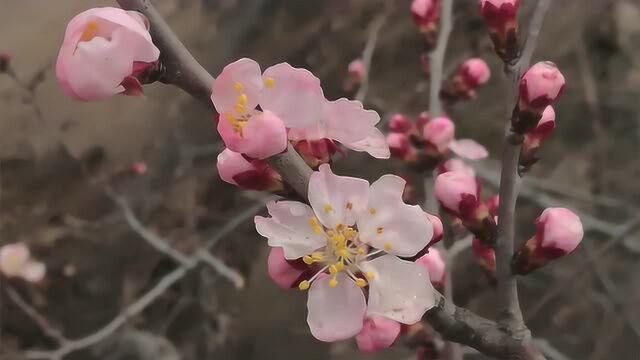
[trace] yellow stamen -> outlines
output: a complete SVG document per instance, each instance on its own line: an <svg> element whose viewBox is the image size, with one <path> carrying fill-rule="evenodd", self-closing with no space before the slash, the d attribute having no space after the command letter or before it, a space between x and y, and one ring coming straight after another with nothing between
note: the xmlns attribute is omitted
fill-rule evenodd
<svg viewBox="0 0 640 360"><path fill-rule="evenodd" d="M371 215L372 215L376 214L377 210L376 208L370 208L369 211Z"/></svg>
<svg viewBox="0 0 640 360"><path fill-rule="evenodd" d="M304 280L300 282L298 286L299 290L303 291L309 289L310 285L310 282L308 280Z"/></svg>
<svg viewBox="0 0 640 360"><path fill-rule="evenodd" d="M376 230L377 234L382 234L384 232L384 228L380 226L376 228Z"/></svg>
<svg viewBox="0 0 640 360"><path fill-rule="evenodd" d="M243 90L243 85L239 82L235 82L234 86L234 90L239 93L241 93Z"/></svg>
<svg viewBox="0 0 640 360"><path fill-rule="evenodd" d="M338 273L338 269L337 268L335 265L330 265L329 267L329 271L331 275L334 275Z"/></svg>
<svg viewBox="0 0 640 360"><path fill-rule="evenodd" d="M93 22L88 22L81 36L80 41L88 41L94 38L96 35L99 29L97 23Z"/></svg>
<svg viewBox="0 0 640 360"><path fill-rule="evenodd" d="M247 95L243 93L244 94L239 95L237 101L238 104L242 104L244 106L248 103L248 99Z"/></svg>
<svg viewBox="0 0 640 360"><path fill-rule="evenodd" d="M365 254L366 251L364 247L360 247L358 248L357 249L357 253L361 255Z"/></svg>
<svg viewBox="0 0 640 360"><path fill-rule="evenodd" d="M344 270L345 266L343 262L339 262L335 264L336 269L339 271L340 271Z"/></svg>
<svg viewBox="0 0 640 360"><path fill-rule="evenodd" d="M319 252L316 252L311 254L312 259L316 261L319 261L324 259L324 254L323 254Z"/></svg>
<svg viewBox="0 0 640 360"><path fill-rule="evenodd" d="M272 88L275 84L275 80L271 77L266 77L264 80L264 84L266 88Z"/></svg>
<svg viewBox="0 0 640 360"><path fill-rule="evenodd" d="M331 205L329 204L325 204L324 207L324 212L328 214L329 213L333 211L333 209Z"/></svg>
<svg viewBox="0 0 640 360"><path fill-rule="evenodd" d="M353 204L351 202L347 202L345 207L347 208L345 209L352 210L353 206Z"/></svg>
<svg viewBox="0 0 640 360"><path fill-rule="evenodd" d="M366 272L366 276L369 280L373 280L375 277L375 276L374 272L370 271Z"/></svg>
<svg viewBox="0 0 640 360"><path fill-rule="evenodd" d="M310 265L314 263L315 262L313 258L311 256L307 255L303 257L303 262L308 265Z"/></svg>
<svg viewBox="0 0 640 360"><path fill-rule="evenodd" d="M356 234L357 234L355 230L349 227L345 230L345 235L346 239L351 240L355 238Z"/></svg>
<svg viewBox="0 0 640 360"><path fill-rule="evenodd" d="M309 219L309 223L313 231L317 234L321 234L323 233L323 229L322 228L319 224L316 217L312 217L310 218Z"/></svg>
<svg viewBox="0 0 640 360"><path fill-rule="evenodd" d="M361 278L357 278L355 281L356 285L361 288L367 286L367 281Z"/></svg>
<svg viewBox="0 0 640 360"><path fill-rule="evenodd" d="M333 288L337 287L338 283L338 281L334 278L333 278L329 281L329 285L332 289Z"/></svg>
<svg viewBox="0 0 640 360"><path fill-rule="evenodd" d="M245 106L240 103L236 103L234 107L235 111L239 114L243 114L245 111Z"/></svg>
<svg viewBox="0 0 640 360"><path fill-rule="evenodd" d="M345 225L343 224L339 224L336 226L336 230L339 232L343 232L345 229Z"/></svg>
<svg viewBox="0 0 640 360"><path fill-rule="evenodd" d="M351 255L350 254L348 250L343 248L338 251L338 255L344 258L350 258Z"/></svg>
<svg viewBox="0 0 640 360"><path fill-rule="evenodd" d="M387 251L391 250L392 249L392 245L391 244L387 242L388 243L384 243L384 250Z"/></svg>

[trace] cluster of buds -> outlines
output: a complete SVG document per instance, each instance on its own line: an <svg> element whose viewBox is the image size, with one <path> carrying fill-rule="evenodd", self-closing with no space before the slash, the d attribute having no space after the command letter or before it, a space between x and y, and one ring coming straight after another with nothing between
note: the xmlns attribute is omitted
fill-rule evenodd
<svg viewBox="0 0 640 360"><path fill-rule="evenodd" d="M518 26L517 16L520 0L479 0L480 14L484 20L487 27L496 52L502 59L506 63L511 64L519 57L519 48L517 36Z"/></svg>
<svg viewBox="0 0 640 360"><path fill-rule="evenodd" d="M539 62L532 66L522 77L519 84L519 100L513 112L511 123L512 131L517 134L523 135L535 130L543 116L544 112L547 107L555 103L562 93L565 85L565 78L554 63L548 62Z"/></svg>
<svg viewBox="0 0 640 360"><path fill-rule="evenodd" d="M472 58L461 64L453 75L448 80L441 91L440 96L444 101L455 102L461 100L466 100L475 98L477 88L489 80L491 73L489 68L485 61L479 58Z"/></svg>
<svg viewBox="0 0 640 360"><path fill-rule="evenodd" d="M234 152L228 149L226 149L218 155L217 162L217 167L220 178L224 181L244 190L269 191L276 193L283 193L286 187L280 175L274 170L263 160L249 159L242 154Z"/></svg>
<svg viewBox="0 0 640 360"><path fill-rule="evenodd" d="M348 75L343 85L344 91L348 92L352 92L360 85L367 74L367 69L363 60L359 58L350 62L348 66Z"/></svg>
<svg viewBox="0 0 640 360"><path fill-rule="evenodd" d="M413 19L417 26L420 32L424 37L428 51L435 46L439 18L440 14L441 0L413 0L410 8Z"/></svg>
<svg viewBox="0 0 640 360"><path fill-rule="evenodd" d="M450 171L441 174L435 179L434 193L442 208L448 213L460 219L463 225L481 241L489 246L493 246L497 239L497 228L495 220L486 204L480 200L480 187L475 177L463 171Z"/></svg>
<svg viewBox="0 0 640 360"><path fill-rule="evenodd" d="M0 274L2 274L9 278L21 278L30 282L39 282L44 278L46 270L45 265L41 262L37 261L33 259L29 250L23 243L13 243L0 247Z"/></svg>
<svg viewBox="0 0 640 360"><path fill-rule="evenodd" d="M552 134L556 127L555 120L555 112L552 106L548 106L543 112L542 116L536 127L531 131L525 134L520 156L520 165L519 170L520 174L526 173L539 159L537 155L543 141Z"/></svg>
<svg viewBox="0 0 640 360"><path fill-rule="evenodd" d="M578 216L571 211L565 208L549 208L544 210L540 216L536 221L536 234L524 244L515 254L512 261L512 271L516 274L524 275L547 264L550 261L562 257L571 253L576 250L582 239L584 234L582 224Z"/></svg>
<svg viewBox="0 0 640 360"><path fill-rule="evenodd" d="M427 112L422 112L415 123L409 120L405 115L399 114L393 115L389 122L390 132L387 136L387 142L393 157L401 159L413 167L422 170L430 170L435 168L452 153L465 158L475 160L485 158L488 154L487 150L481 145L470 139L455 140L455 124L446 115L430 119Z"/></svg>

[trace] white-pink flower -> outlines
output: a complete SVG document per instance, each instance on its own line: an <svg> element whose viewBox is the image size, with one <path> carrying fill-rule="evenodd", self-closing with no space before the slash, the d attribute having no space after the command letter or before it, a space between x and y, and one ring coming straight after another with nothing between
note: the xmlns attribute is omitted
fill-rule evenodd
<svg viewBox="0 0 640 360"><path fill-rule="evenodd" d="M255 220L257 232L267 238L271 247L282 247L286 260L301 259L317 272L308 280L302 281L298 286L303 290L309 289L307 320L313 336L322 341L335 341L353 337L361 331L365 316L380 316L406 324L417 323L426 311L434 305L434 295L427 270L414 263L398 258L414 256L427 245L433 234L433 227L419 207L405 204L401 198L406 181L395 175L385 175L370 186L366 180L334 175L328 165L324 164L311 177L309 185L309 199L311 206L295 201L280 201L267 204L270 218L257 216ZM361 290L368 286L368 300Z"/></svg>
<svg viewBox="0 0 640 360"><path fill-rule="evenodd" d="M153 43L148 30L149 24L146 18L141 13L110 7L89 9L75 16L69 23L57 58L56 71L57 78L66 95L81 101L94 101L106 99L116 94L132 92L134 94L140 94L140 85L137 79L130 78L140 68L158 60L160 52Z"/></svg>
<svg viewBox="0 0 640 360"><path fill-rule="evenodd" d="M445 153L449 150L458 156L472 160L482 159L488 157L488 152L484 146L471 139L455 139L455 125L451 119L445 116L440 116L430 120L423 126L423 137L427 146L432 148L441 153Z"/></svg>
<svg viewBox="0 0 640 360"><path fill-rule="evenodd" d="M16 277L20 277L30 282L37 282L43 279L46 270L44 264L32 259L29 249L22 243L13 243L0 247L0 272L9 278Z"/></svg>

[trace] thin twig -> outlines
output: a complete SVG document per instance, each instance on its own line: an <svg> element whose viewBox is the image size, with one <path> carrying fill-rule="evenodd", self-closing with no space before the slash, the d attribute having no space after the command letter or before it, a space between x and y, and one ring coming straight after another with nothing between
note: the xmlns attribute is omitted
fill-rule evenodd
<svg viewBox="0 0 640 360"><path fill-rule="evenodd" d="M49 321L24 299L22 297L14 288L9 285L6 285L5 289L9 299L29 317L39 328L46 336L54 340L59 344L62 344L68 341L61 332L49 323Z"/></svg>
<svg viewBox="0 0 640 360"><path fill-rule="evenodd" d="M443 0L442 4L439 28L439 32L436 47L430 55L430 92L429 111L431 116L435 117L441 115L443 111L440 99L440 92L444 74L443 69L443 65L449 39L453 24L453 0Z"/></svg>
<svg viewBox="0 0 640 360"><path fill-rule="evenodd" d="M529 25L527 38L518 63L518 68L521 72L529 67L537 42L538 37L544 21L545 15L551 3L551 0L539 0Z"/></svg>
<svg viewBox="0 0 640 360"><path fill-rule="evenodd" d="M361 58L364 65L365 73L355 97L355 100L357 100L363 103L369 89L370 75L373 55L375 51L378 38L381 30L390 14L392 8L393 0L386 3L386 10L383 12L372 21L369 29L368 36Z"/></svg>

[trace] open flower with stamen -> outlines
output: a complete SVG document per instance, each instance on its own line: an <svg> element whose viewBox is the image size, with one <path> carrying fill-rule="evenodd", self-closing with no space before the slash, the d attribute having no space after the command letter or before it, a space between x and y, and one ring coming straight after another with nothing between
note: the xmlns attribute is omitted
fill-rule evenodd
<svg viewBox="0 0 640 360"><path fill-rule="evenodd" d="M217 129L226 145L230 150L258 159L263 159L284 151L287 146L287 128L297 129L315 126L322 114L325 99L318 78L305 69L294 68L285 62L267 68L263 74L258 63L248 58L243 58L226 66L213 83L211 99L220 116Z"/></svg>
<svg viewBox="0 0 640 360"><path fill-rule="evenodd" d="M267 238L270 246L282 248L286 260L300 259L317 272L297 285L302 290L309 290L307 320L313 336L322 341L336 341L356 336L362 328L365 317L380 316L406 324L417 323L426 311L434 306L434 293L427 270L416 264L399 258L414 256L427 245L433 234L433 227L419 207L406 204L401 200L405 181L396 175L385 175L370 186L366 180L334 175L328 165L323 164L312 174L309 185L309 201L311 206L295 201L272 202L268 204L269 218L257 216L255 222L258 233Z"/></svg>

